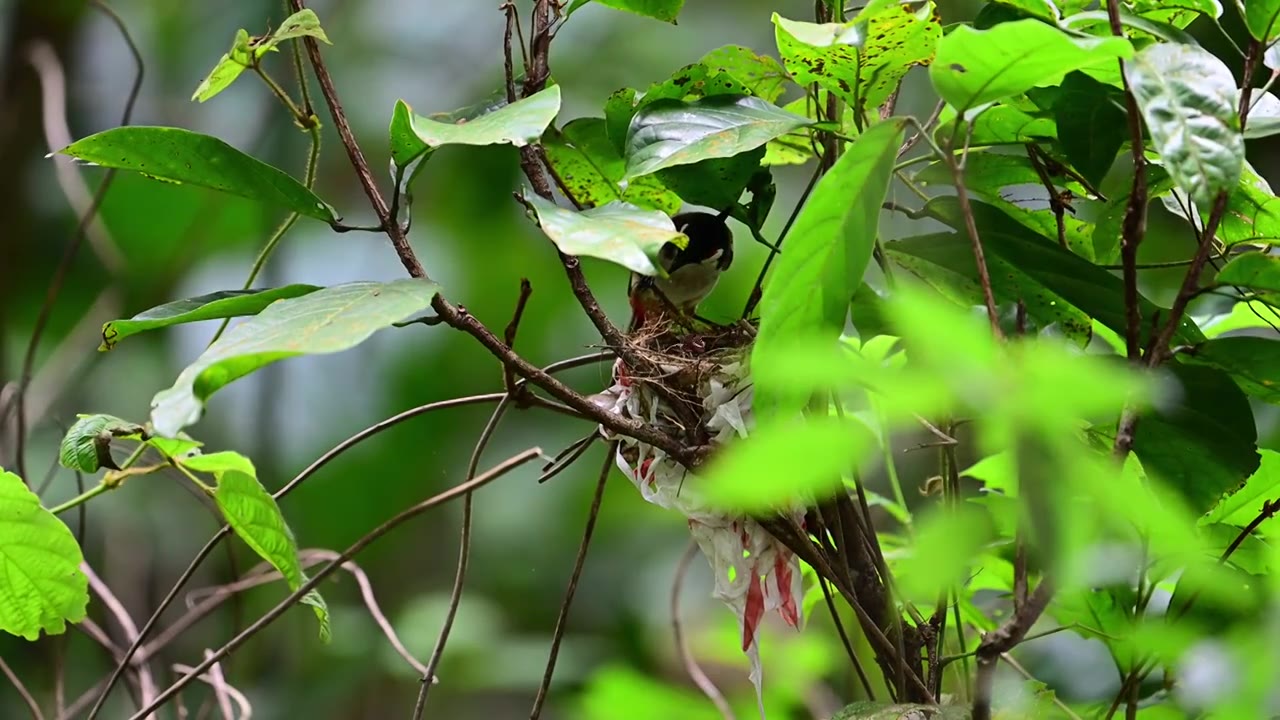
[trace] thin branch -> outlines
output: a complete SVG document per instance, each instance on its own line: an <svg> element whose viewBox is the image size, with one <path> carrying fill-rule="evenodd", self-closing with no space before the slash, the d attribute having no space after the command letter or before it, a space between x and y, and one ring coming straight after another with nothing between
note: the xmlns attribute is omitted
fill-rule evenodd
<svg viewBox="0 0 1280 720"><path fill-rule="evenodd" d="M989 321L993 335L998 339L1002 339L1003 335L999 323L999 317L989 272L964 178L964 169L962 160L957 160L953 154L949 153L944 156L951 169L958 200L964 220L965 228L970 241Z"/></svg>
<svg viewBox="0 0 1280 720"><path fill-rule="evenodd" d="M27 706L34 720L44 720L43 714L38 704L27 688L4 660L0 657L0 670L15 688L22 699Z"/></svg>
<svg viewBox="0 0 1280 720"><path fill-rule="evenodd" d="M124 634L125 639L132 643L137 641L140 636L138 629L132 618L110 589L96 574L87 562L82 562L79 569L86 575L90 587L99 597L107 609L117 622ZM141 704L146 705L153 701L156 694L156 688L149 667L140 663L136 668L140 685L140 696ZM154 717L149 715L143 716L139 717Z"/></svg>
<svg viewBox="0 0 1280 720"><path fill-rule="evenodd" d="M20 478L27 478L25 463L26 421L26 392L31 382L37 351L58 296L65 282L73 260L86 235L86 231L112 184L116 173L115 169L108 169L87 210L81 215L76 228L66 246L48 286L45 299L37 316L30 340L26 349L13 405L16 410L15 468ZM90 0L91 4L107 15L120 31L133 57L136 67L136 74L125 104L120 126L128 126L140 90L144 72L144 64L140 53L122 19L103 0ZM7 413L7 407L0 414L0 422Z"/></svg>
<svg viewBox="0 0 1280 720"><path fill-rule="evenodd" d="M547 664L531 710L530 720L538 720L550 687L561 642L567 626L568 616L585 561L596 523L608 478L614 466L618 443L615 441L608 446L598 480L580 546L554 629Z"/></svg>
<svg viewBox="0 0 1280 720"><path fill-rule="evenodd" d="M1009 651L1023 640L1027 633L1046 608L1053 595L1053 585L1047 580L1042 580L1028 598L1026 603L1014 608L1013 615L1002 625L994 631L984 636L976 652L977 668L972 716L973 720L990 720L992 692L995 668L1001 656Z"/></svg>
<svg viewBox="0 0 1280 720"><path fill-rule="evenodd" d="M699 689L715 706L724 720L736 720L734 713L724 696L700 667L684 638L679 612L679 604L681 589L691 561L696 556L698 549L697 543L691 539L677 564L670 596L670 611L674 642L687 673Z"/></svg>
<svg viewBox="0 0 1280 720"><path fill-rule="evenodd" d="M876 696L871 683L859 658L856 653L840 618L827 582L819 576L818 581L821 588L829 613L846 652L863 688L868 700L875 701Z"/></svg>
<svg viewBox="0 0 1280 720"><path fill-rule="evenodd" d="M132 716L129 720L142 720L173 697L202 673L231 653L251 637L272 623L342 565L381 537L405 522L430 509L480 488L516 468L541 456L541 448L534 447L515 455L475 478L429 498L399 513L359 539L282 601L227 643L207 657L203 662L164 691L144 709Z"/></svg>
<svg viewBox="0 0 1280 720"><path fill-rule="evenodd" d="M249 720L252 716L252 707L247 698L243 693L226 683L219 664L215 663L208 673L199 675L199 679L209 684L214 690L224 717L228 720ZM193 667L176 663L171 666L176 672L189 673L193 671ZM229 703L233 699L241 712L238 719L233 715ZM206 649L206 654L210 653Z"/></svg>
<svg viewBox="0 0 1280 720"><path fill-rule="evenodd" d="M1064 249L1068 249L1068 244L1066 238L1065 216L1066 208L1060 196L1058 191L1039 156L1039 150L1035 143L1026 143L1028 157L1048 195L1048 200L1056 221L1058 244Z"/></svg>

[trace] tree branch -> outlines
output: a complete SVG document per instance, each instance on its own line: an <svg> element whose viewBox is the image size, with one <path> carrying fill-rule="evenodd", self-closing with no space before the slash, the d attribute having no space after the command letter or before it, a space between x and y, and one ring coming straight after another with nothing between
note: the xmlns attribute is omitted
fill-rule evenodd
<svg viewBox="0 0 1280 720"><path fill-rule="evenodd" d="M975 653L977 660L977 674L972 716L972 720L991 720L991 696L996 666L1002 654L1010 651L1023 640L1027 633L1045 610L1054 593L1053 585L1047 580L1042 580L1025 602L1015 607L1013 615L1001 626L984 637Z"/></svg>

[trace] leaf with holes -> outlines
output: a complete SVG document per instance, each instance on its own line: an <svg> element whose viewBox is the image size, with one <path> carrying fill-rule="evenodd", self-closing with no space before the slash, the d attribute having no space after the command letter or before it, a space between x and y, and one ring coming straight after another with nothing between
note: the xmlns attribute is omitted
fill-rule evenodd
<svg viewBox="0 0 1280 720"><path fill-rule="evenodd" d="M625 172L625 161L607 138L605 120L600 118L577 118L558 131L550 130L543 139L543 148L550 163L569 195L586 208L602 206L614 201L624 201L643 208L659 210L670 215L677 213L682 201L656 177L648 176L631 180L624 189L619 184Z"/></svg>
<svg viewBox="0 0 1280 720"><path fill-rule="evenodd" d="M865 43L859 50L860 76L857 108L862 112L870 112L881 106L890 96L913 66L927 65L933 61L942 33L941 25L933 18L934 4L929 2L914 10L903 4L898 4L875 15L867 22Z"/></svg>
<svg viewBox="0 0 1280 720"><path fill-rule="evenodd" d="M278 299L297 297L318 290L318 286L296 284L277 288L258 290L240 290L222 291L171 302L152 308L127 319L109 321L103 325L101 351L109 350L126 337L145 331L180 324L208 320L243 316L256 314Z"/></svg>
<svg viewBox="0 0 1280 720"><path fill-rule="evenodd" d="M334 353L354 347L376 332L426 309L439 290L436 284L422 279L406 279L389 282L355 282L322 289L300 297L277 301L252 318L234 326L181 373L172 387L157 394L152 400L151 417L156 434L169 437L200 419L207 399L216 391L237 379L279 360L300 355Z"/></svg>
<svg viewBox="0 0 1280 720"><path fill-rule="evenodd" d="M751 94L768 102L774 102L783 92L787 85L789 79L785 70L773 57L758 54L746 47L735 45L728 45L715 49L704 56L698 63L713 73L717 72L732 77L749 90Z"/></svg>
<svg viewBox="0 0 1280 720"><path fill-rule="evenodd" d="M115 461L111 457L109 450L113 439L128 437L140 439L145 430L142 426L110 415L99 414L95 415L80 415L78 420L69 428L60 444L59 463L66 468L87 473L95 473L102 467L116 469Z"/></svg>
<svg viewBox="0 0 1280 720"><path fill-rule="evenodd" d="M783 350L789 341L803 341L814 337L829 338L833 343L844 327L851 300L861 284L876 241L880 213L904 129L902 120L890 120L872 126L855 141L819 181L801 211L790 234L788 249L781 254L760 301L761 324L752 355L757 358ZM756 413L770 412L770 394L785 395L785 389L756 384Z"/></svg>
<svg viewBox="0 0 1280 720"><path fill-rule="evenodd" d="M595 257L613 262L641 274L651 276L659 274L658 254L662 246L671 241L684 248L689 238L676 230L670 216L660 211L646 210L623 202L613 202L598 208L577 212L559 207L529 192L526 201L536 213L540 227L562 252L570 255Z"/></svg>
<svg viewBox="0 0 1280 720"><path fill-rule="evenodd" d="M851 25L830 23L820 24L789 20L775 13L771 16L775 27L775 41L782 62L796 83L803 87L816 82L824 89L835 94L851 107L855 100L855 88L859 85L858 46L866 40L862 30Z"/></svg>
<svg viewBox="0 0 1280 720"><path fill-rule="evenodd" d="M213 189L285 208L306 216L332 223L338 219L334 209L289 175L236 149L219 139L178 128L131 126L116 128L92 135L69 145L57 152L104 167L134 171L157 180L190 184Z"/></svg>
<svg viewBox="0 0 1280 720"><path fill-rule="evenodd" d="M642 108L631 121L626 143L627 171L624 179L636 178L665 168L690 164L713 158L729 158L764 146L768 141L811 124L811 120L785 111L758 98L747 96L718 95L687 103L673 100L657 101Z"/></svg>
<svg viewBox="0 0 1280 720"><path fill-rule="evenodd" d="M1244 160L1244 141L1240 131L1235 104L1239 95L1231 72L1221 61L1206 51L1195 46L1158 44L1145 48L1125 65L1125 74L1163 164L1180 188L1202 207L1208 208L1219 193L1234 188L1241 176Z"/></svg>
<svg viewBox="0 0 1280 720"><path fill-rule="evenodd" d="M228 470L218 473L214 499L233 531L257 554L273 566L281 575L291 591L297 590L307 579L301 568L296 541L275 500L263 487L255 475L239 470ZM320 624L320 635L322 642L328 643L331 638L330 620L325 604L319 593L313 590L304 597L303 602L311 606Z"/></svg>
<svg viewBox="0 0 1280 720"><path fill-rule="evenodd" d="M1126 39L1114 37L1090 38L1073 36L1037 20L1021 20L999 24L988 30L976 30L967 26L960 26L939 41L936 55L929 71L934 88L949 103L963 113L1041 85L1057 84L1070 71L1104 65L1133 55L1133 49Z"/></svg>
<svg viewBox="0 0 1280 720"><path fill-rule="evenodd" d="M41 505L39 499L17 475L0 469L0 630L35 642L42 631L53 636L65 632L67 622L77 623L85 619L88 600L88 579L80 569L83 558L81 550L69 528Z"/></svg>

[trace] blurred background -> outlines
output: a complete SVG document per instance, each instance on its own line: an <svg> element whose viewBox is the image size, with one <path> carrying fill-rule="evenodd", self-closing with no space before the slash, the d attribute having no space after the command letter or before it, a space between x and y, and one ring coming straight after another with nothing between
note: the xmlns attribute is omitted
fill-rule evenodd
<svg viewBox="0 0 1280 720"><path fill-rule="evenodd" d="M217 323L189 325L130 338L108 354L96 353L101 324L168 301L241 286L255 255L284 213L240 198L120 173L71 268L39 348L28 406L33 425L25 457L33 485L52 473L47 506L76 495L76 478L56 468L57 440L79 413L105 413L144 422L150 402L208 344ZM41 305L83 205L105 173L44 157L67 142L118 125L135 71L128 47L110 19L81 0L0 0L0 274L0 386L16 378ZM552 631L604 454L599 444L569 471L540 486L535 463L479 492L466 593L425 716L440 718L526 717L544 668ZM500 366L475 341L445 327L414 326L380 333L351 352L280 363L220 391L191 433L211 450L232 449L252 457L267 488L275 490L340 440L385 417L426 402L501 389ZM683 518L649 506L617 472L611 478L557 668L546 718L717 718L716 710L691 686L672 641L670 600L676 565L689 540ZM412 238L417 254L448 296L495 329L508 323L522 276L534 287L516 349L538 365L581 354L599 341L571 295L552 248L510 196L523 183L513 148L448 147L437 153L415 186ZM387 126L397 98L424 114L470 105L501 86L503 17L496 1L324 0L312 4L334 45L323 50L352 125L374 170L389 167ZM275 0L193 3L164 0L112 0L145 59L145 75L132 124L177 126L212 135L300 177L308 143L265 88L250 74L204 105L188 99L241 27L260 35L285 17ZM418 679L375 626L350 575L322 586L333 616L333 643L321 645L310 612L295 608L223 664L228 680L252 700L255 718L408 718ZM723 44L739 44L774 55L772 13L812 20L813 0L690 0L676 27L590 4L573 16L553 43L551 71L565 93L560 121L596 115L610 92L625 86L644 88ZM462 481L468 454L491 408L476 406L427 414L363 443L326 467L281 503L302 547L342 549L396 511ZM220 523L170 474L143 477L91 503L83 530L88 561L140 624ZM460 506L450 505L422 516L358 557L387 616L410 651L425 662L442 622L455 569ZM803 635L769 625L762 641L769 717L825 717L853 694L847 659L821 610ZM334 232L304 218L285 239L256 286L394 279L404 274L384 235ZM713 598L706 563L696 558L682 589L680 614L694 654L746 718L756 713L734 617ZM74 700L114 666L103 648L75 629L35 643L0 636L0 655L49 708L58 667L64 667L66 702ZM162 687L174 663L193 664L285 595L282 584L251 589L168 646L157 666ZM509 414L480 466L537 444L551 455L592 429L587 424L533 409ZM375 222L319 99L324 138L316 190L355 226ZM766 253L741 232L734 265L702 310L722 321L738 315ZM625 272L588 258L585 272L615 322L626 321ZM254 564L254 555L236 541L205 564L187 590L220 584ZM764 234L775 237L812 169L777 168L779 198ZM934 104L922 70L908 77L898 112L926 117ZM565 374L571 385L588 394L608 385L607 364ZM287 51L269 56L265 66L286 87L296 87ZM0 681L0 719L26 713L11 685ZM1150 242L1145 260L1181 258L1185 246ZM942 2L944 23L971 16L975 4ZM126 717L134 710L119 688L103 717ZM121 643L119 630L95 599L90 615ZM1066 674L1084 687L1112 681L1079 668ZM904 485L922 485L930 469L906 463ZM193 717L209 694L196 687L182 696ZM1152 297L1164 301L1161 275L1153 273ZM12 444L0 445L0 464L12 465Z"/></svg>

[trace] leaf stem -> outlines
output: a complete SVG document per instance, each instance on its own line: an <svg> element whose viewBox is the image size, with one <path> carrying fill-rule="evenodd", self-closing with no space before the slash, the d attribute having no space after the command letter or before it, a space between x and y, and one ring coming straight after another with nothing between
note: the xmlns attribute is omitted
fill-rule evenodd
<svg viewBox="0 0 1280 720"><path fill-rule="evenodd" d="M304 129L309 129L316 124L314 115L306 114L294 102L287 92L266 73L256 61L250 68L259 76L271 91L286 107L297 124Z"/></svg>
<svg viewBox="0 0 1280 720"><path fill-rule="evenodd" d="M109 484L105 479L87 491L61 504L49 509L50 513L57 515L74 508L84 503L97 496L114 489L118 486L114 484Z"/></svg>

